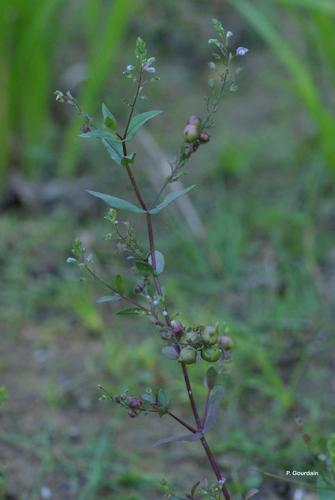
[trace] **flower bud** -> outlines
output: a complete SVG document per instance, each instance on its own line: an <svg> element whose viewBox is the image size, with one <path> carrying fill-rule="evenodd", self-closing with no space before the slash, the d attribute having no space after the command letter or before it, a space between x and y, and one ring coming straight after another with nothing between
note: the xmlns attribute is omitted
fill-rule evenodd
<svg viewBox="0 0 335 500"><path fill-rule="evenodd" d="M191 115L187 123L193 125L200 127L201 123L201 120L199 116L195 115Z"/></svg>
<svg viewBox="0 0 335 500"><path fill-rule="evenodd" d="M172 330L174 334L181 334L184 330L184 328L182 324L179 320L172 320L171 323Z"/></svg>
<svg viewBox="0 0 335 500"><path fill-rule="evenodd" d="M233 341L231 338L231 337L224 335L225 336L220 336L218 341L219 343L224 349L229 350L233 347Z"/></svg>
<svg viewBox="0 0 335 500"><path fill-rule="evenodd" d="M209 142L210 136L209 138L209 134L205 132L201 132L199 139L201 143L205 143Z"/></svg>
<svg viewBox="0 0 335 500"><path fill-rule="evenodd" d="M212 362L217 362L220 357L220 349L216 346L212 347L203 348L201 351L201 356L205 361Z"/></svg>
<svg viewBox="0 0 335 500"><path fill-rule="evenodd" d="M201 336L204 343L208 345L213 345L217 343L218 337L218 331L217 327L210 326L206 326L203 330Z"/></svg>
<svg viewBox="0 0 335 500"><path fill-rule="evenodd" d="M178 360L179 362L187 364L193 364L196 362L197 352L193 347L188 346L183 348L182 347Z"/></svg>
<svg viewBox="0 0 335 500"><path fill-rule="evenodd" d="M200 133L200 129L198 125L191 124L187 124L184 130L184 138L186 142L191 143L198 139L199 139Z"/></svg>
<svg viewBox="0 0 335 500"><path fill-rule="evenodd" d="M90 132L91 130L91 128L86 125L82 125L81 128L82 133L85 133L83 134Z"/></svg>
<svg viewBox="0 0 335 500"><path fill-rule="evenodd" d="M135 410L131 410L128 412L128 416L132 418L136 417L137 416L137 412Z"/></svg>

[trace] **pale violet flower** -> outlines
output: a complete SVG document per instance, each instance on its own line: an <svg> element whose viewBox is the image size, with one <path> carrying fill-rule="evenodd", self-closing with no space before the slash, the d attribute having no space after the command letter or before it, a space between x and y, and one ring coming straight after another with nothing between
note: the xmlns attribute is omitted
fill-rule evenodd
<svg viewBox="0 0 335 500"><path fill-rule="evenodd" d="M238 47L236 50L236 55L241 56L242 56L246 55L249 51L249 49L244 47Z"/></svg>
<svg viewBox="0 0 335 500"><path fill-rule="evenodd" d="M133 65L127 65L126 70L127 72L131 72L135 69Z"/></svg>
<svg viewBox="0 0 335 500"><path fill-rule="evenodd" d="M153 66L152 67L150 62L147 62L143 64L143 67L144 71L145 71L149 73L155 73L156 71L156 70Z"/></svg>

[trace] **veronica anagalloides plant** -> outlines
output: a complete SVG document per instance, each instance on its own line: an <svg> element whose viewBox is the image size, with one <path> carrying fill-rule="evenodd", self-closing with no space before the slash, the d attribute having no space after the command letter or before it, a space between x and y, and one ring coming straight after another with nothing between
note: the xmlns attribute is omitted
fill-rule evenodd
<svg viewBox="0 0 335 500"><path fill-rule="evenodd" d="M127 315L140 315L149 320L153 329L159 332L162 343L162 355L179 364L188 396L193 421L190 423L177 415L165 390L161 388L157 390L148 389L141 395L131 394L127 391L118 395L112 395L103 388L103 398L109 398L125 410L132 419L142 414L170 417L185 430L183 434L161 439L157 445L179 441L200 441L216 479L215 483L209 487L201 485L200 481L194 484L188 495L174 496L166 485L166 493L170 498L193 499L203 497L218 499L223 497L227 500L231 497L224 477L206 439L206 434L215 424L223 392L220 380L223 365L229 359L232 342L226 326L220 330L219 324L205 325L182 324L177 315L169 310L169 303L161 279L165 264L164 255L156 248L153 219L159 219L160 214L179 197L191 191L195 185L178 191L173 190L166 194L166 189L183 175L192 156L201 147L209 142L215 116L221 102L227 93L236 91L235 75L239 71L234 66L234 59L247 53L247 48L239 47L233 52L229 48L232 32L226 32L218 20L212 22L217 36L208 41L213 50L212 59L209 66L211 72L208 94L205 98L204 116L190 115L184 130L179 155L170 163L171 171L158 191L149 199L145 199L136 178L136 154L132 148L132 141L139 129L162 112L157 110L136 114L136 106L149 85L158 80L154 57L149 57L145 43L140 37L136 40L135 61L124 69L124 77L132 82L135 88L132 100L127 103L128 111L121 125L106 105L102 105L102 126L98 125L81 109L80 105L70 92L56 91L56 99L74 107L83 120L81 138L100 140L120 173L128 178L134 194L135 203L119 198L114 195L88 190L89 194L100 199L111 207L106 218L113 227L109 237L115 241L118 249L132 264L133 293L126 293L122 278L118 275L112 280L98 275L94 267L92 256L88 255L81 242L76 240L73 249L73 255L67 262L77 264L86 273L97 280L109 293L99 298L97 302L118 302L127 306L116 314ZM204 414L201 414L193 393L190 377L190 366L204 361L207 395L204 405ZM122 218L125 212L131 212L146 219L147 242L139 241L133 226Z"/></svg>

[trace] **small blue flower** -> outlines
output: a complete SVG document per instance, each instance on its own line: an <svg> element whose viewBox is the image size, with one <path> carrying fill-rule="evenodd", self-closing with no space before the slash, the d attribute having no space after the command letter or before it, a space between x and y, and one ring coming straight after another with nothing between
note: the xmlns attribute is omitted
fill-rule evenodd
<svg viewBox="0 0 335 500"><path fill-rule="evenodd" d="M147 73L152 73L152 74L156 72L156 70L153 66L152 67L150 62L147 62L143 64L143 67L144 71L149 72Z"/></svg>
<svg viewBox="0 0 335 500"><path fill-rule="evenodd" d="M135 69L133 65L127 65L126 69L126 73L127 71L128 73L133 71Z"/></svg>
<svg viewBox="0 0 335 500"><path fill-rule="evenodd" d="M241 56L242 56L246 55L249 51L249 49L244 47L238 47L236 50L236 55Z"/></svg>

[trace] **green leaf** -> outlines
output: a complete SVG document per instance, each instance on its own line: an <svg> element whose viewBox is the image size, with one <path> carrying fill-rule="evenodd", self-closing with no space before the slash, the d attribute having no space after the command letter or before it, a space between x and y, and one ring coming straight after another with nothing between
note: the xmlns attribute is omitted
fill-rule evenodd
<svg viewBox="0 0 335 500"><path fill-rule="evenodd" d="M210 398L208 408L208 412L204 423L203 432L206 433L214 426L217 420L221 407L221 401L224 395L224 389L220 386L216 391L214 395Z"/></svg>
<svg viewBox="0 0 335 500"><path fill-rule="evenodd" d="M151 265L145 261L136 259L134 262L137 270L144 276L148 276L152 274L153 270Z"/></svg>
<svg viewBox="0 0 335 500"><path fill-rule="evenodd" d="M136 155L136 153L132 153L131 155L125 156L122 158L121 163L122 166L127 167L129 165L134 163Z"/></svg>
<svg viewBox="0 0 335 500"><path fill-rule="evenodd" d="M149 213L154 215L159 213L159 212L165 208L178 198L183 195L187 193L195 187L195 185L193 185L185 189L179 191L175 191L168 194L163 201L163 202L158 205L149 211Z"/></svg>
<svg viewBox="0 0 335 500"><path fill-rule="evenodd" d="M151 403L149 404L153 404L155 403L155 399L153 395L147 392L141 395L141 399L143 399L145 401Z"/></svg>
<svg viewBox="0 0 335 500"><path fill-rule="evenodd" d="M113 302L119 301L121 297L117 294L113 294L115 295L108 295L99 297L96 301L98 303Z"/></svg>
<svg viewBox="0 0 335 500"><path fill-rule="evenodd" d="M144 210L137 206L127 201L107 194L99 192L92 191L90 190L86 190L89 194L93 196L101 199L110 206L116 209L117 209L123 210L135 213L146 213Z"/></svg>
<svg viewBox="0 0 335 500"><path fill-rule="evenodd" d="M212 365L207 371L205 379L205 385L209 391L213 390L215 386L218 374L216 370Z"/></svg>
<svg viewBox="0 0 335 500"><path fill-rule="evenodd" d="M8 398L6 390L4 386L0 386L0 407Z"/></svg>
<svg viewBox="0 0 335 500"><path fill-rule="evenodd" d="M144 312L143 309L138 308L134 307L136 308L130 308L122 309L115 314L123 316L124 315L141 315L145 314L145 310Z"/></svg>
<svg viewBox="0 0 335 500"><path fill-rule="evenodd" d="M110 131L104 130L95 129L85 133L80 134L79 136L83 138L90 138L105 139L112 142L117 144L121 144L122 141L114 134Z"/></svg>
<svg viewBox="0 0 335 500"><path fill-rule="evenodd" d="M120 143L110 141L106 139L102 139L102 141L109 155L114 161L120 165L123 157L123 151L122 144Z"/></svg>
<svg viewBox="0 0 335 500"><path fill-rule="evenodd" d="M122 294L125 292L124 287L122 276L119 274L117 274L114 279L114 285L117 291Z"/></svg>
<svg viewBox="0 0 335 500"><path fill-rule="evenodd" d="M150 111L142 113L136 116L131 120L128 131L126 140L131 140L139 129L147 122L158 115L163 112L160 110L152 110L154 111Z"/></svg>
<svg viewBox="0 0 335 500"><path fill-rule="evenodd" d="M160 274L164 271L165 263L164 255L160 252L156 250L154 253L155 255L156 267L155 272L156 274ZM152 266L152 261L151 254L148 259L150 266Z"/></svg>
<svg viewBox="0 0 335 500"><path fill-rule="evenodd" d="M200 440L203 436L202 432L197 432L195 433L190 433L188 434L169 437L158 440L153 446L156 447L166 444L182 441L187 441L191 442L195 441Z"/></svg>
<svg viewBox="0 0 335 500"><path fill-rule="evenodd" d="M135 51L135 55L138 60L142 63L144 62L147 56L146 42L141 38L139 36L136 41Z"/></svg>
<svg viewBox="0 0 335 500"><path fill-rule="evenodd" d="M166 407L168 406L170 402L170 398L169 397L163 388L158 390L158 395L157 395L159 403L162 407Z"/></svg>
<svg viewBox="0 0 335 500"><path fill-rule="evenodd" d="M92 138L101 139L109 154L111 158L119 164L120 164L123 157L123 151L122 142L113 132L109 131L96 129L79 135L80 137L87 138Z"/></svg>
<svg viewBox="0 0 335 500"><path fill-rule="evenodd" d="M330 14L335 14L335 5L333 0L280 0L279 3L284 5L300 7L318 10L326 12Z"/></svg>
<svg viewBox="0 0 335 500"><path fill-rule="evenodd" d="M107 106L103 103L102 106L102 113L104 121L104 125L108 128L113 132L115 132L117 129L117 122L114 116L110 111Z"/></svg>
<svg viewBox="0 0 335 500"><path fill-rule="evenodd" d="M194 484L191 490L191 497L193 498L195 495L196 491L201 483L201 481L198 481L198 482Z"/></svg>

